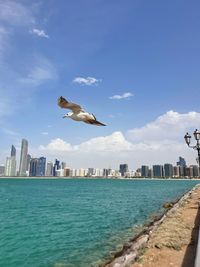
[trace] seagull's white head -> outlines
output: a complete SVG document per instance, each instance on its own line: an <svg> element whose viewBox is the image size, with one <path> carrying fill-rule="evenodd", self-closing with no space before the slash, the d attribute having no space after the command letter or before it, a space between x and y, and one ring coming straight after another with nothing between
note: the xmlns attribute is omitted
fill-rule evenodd
<svg viewBox="0 0 200 267"><path fill-rule="evenodd" d="M68 113L64 115L63 118L69 118L70 116L70 114Z"/></svg>

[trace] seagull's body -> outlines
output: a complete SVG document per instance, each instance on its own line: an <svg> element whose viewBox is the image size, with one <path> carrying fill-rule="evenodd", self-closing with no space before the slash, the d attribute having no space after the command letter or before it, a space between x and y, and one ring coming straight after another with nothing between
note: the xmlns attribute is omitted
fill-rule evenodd
<svg viewBox="0 0 200 267"><path fill-rule="evenodd" d="M73 111L64 115L63 118L70 118L76 121L82 121L86 123L95 125L100 126L106 126L106 125L96 120L96 117L91 113L86 112L80 105L73 103L69 102L64 98L61 96L58 100L58 105L62 108L70 109Z"/></svg>

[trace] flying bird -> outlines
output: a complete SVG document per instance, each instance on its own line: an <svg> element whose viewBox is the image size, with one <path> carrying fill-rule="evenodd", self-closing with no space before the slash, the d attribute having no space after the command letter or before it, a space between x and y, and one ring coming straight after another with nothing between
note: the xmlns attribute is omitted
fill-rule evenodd
<svg viewBox="0 0 200 267"><path fill-rule="evenodd" d="M64 108L72 110L72 112L70 112L64 115L63 118L70 118L76 121L82 121L88 124L90 124L98 126L106 126L106 125L98 121L97 120L95 116L91 113L86 112L80 105L74 103L68 102L65 98L61 96L58 100L58 105L62 108Z"/></svg>

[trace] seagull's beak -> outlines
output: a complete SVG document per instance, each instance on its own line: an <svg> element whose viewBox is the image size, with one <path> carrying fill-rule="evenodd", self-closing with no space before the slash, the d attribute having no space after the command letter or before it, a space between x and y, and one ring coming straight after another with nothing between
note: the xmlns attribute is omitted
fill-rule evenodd
<svg viewBox="0 0 200 267"><path fill-rule="evenodd" d="M68 116L66 115L65 115L61 118L66 118Z"/></svg>

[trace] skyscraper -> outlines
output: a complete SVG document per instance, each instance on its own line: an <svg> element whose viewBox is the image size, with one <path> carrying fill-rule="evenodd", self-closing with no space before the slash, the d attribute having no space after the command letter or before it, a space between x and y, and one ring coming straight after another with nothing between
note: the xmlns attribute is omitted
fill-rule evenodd
<svg viewBox="0 0 200 267"><path fill-rule="evenodd" d="M12 144L11 149L11 157L16 157L16 149Z"/></svg>
<svg viewBox="0 0 200 267"><path fill-rule="evenodd" d="M37 171L36 176L45 176L46 162L46 158L44 157L40 157L38 160L37 167Z"/></svg>
<svg viewBox="0 0 200 267"><path fill-rule="evenodd" d="M165 177L169 177L167 178L172 177L173 177L174 173L173 172L173 165L171 164L164 164L164 171Z"/></svg>
<svg viewBox="0 0 200 267"><path fill-rule="evenodd" d="M53 174L53 163L51 162L47 162L46 172L46 176L49 177L51 177Z"/></svg>
<svg viewBox="0 0 200 267"><path fill-rule="evenodd" d="M119 172L120 172L122 177L125 176L128 171L128 164L120 164Z"/></svg>
<svg viewBox="0 0 200 267"><path fill-rule="evenodd" d="M37 167L38 159L36 158L31 158L30 162L29 175L29 176L33 177L36 176L37 172Z"/></svg>
<svg viewBox="0 0 200 267"><path fill-rule="evenodd" d="M12 144L11 149L11 154L10 154L11 156L6 158L5 171L5 176L13 177L16 176L16 149Z"/></svg>
<svg viewBox="0 0 200 267"><path fill-rule="evenodd" d="M163 166L161 165L153 165L153 176L156 177L163 177Z"/></svg>
<svg viewBox="0 0 200 267"><path fill-rule="evenodd" d="M21 150L20 162L19 171L19 176L26 176L27 167L27 163L28 147L28 141L26 139L22 139Z"/></svg>
<svg viewBox="0 0 200 267"><path fill-rule="evenodd" d="M55 161L53 169L53 176L56 176L56 171L60 169L61 168L60 165L60 161L56 159L55 160Z"/></svg>
<svg viewBox="0 0 200 267"><path fill-rule="evenodd" d="M13 157L8 157L6 158L5 171L5 176L13 177L16 176L16 160L15 156L11 156Z"/></svg>
<svg viewBox="0 0 200 267"><path fill-rule="evenodd" d="M186 167L186 162L184 158L180 157L179 156L179 161L177 162L177 166Z"/></svg>
<svg viewBox="0 0 200 267"><path fill-rule="evenodd" d="M149 166L142 165L141 170L141 176L144 177L148 177L149 171Z"/></svg>

